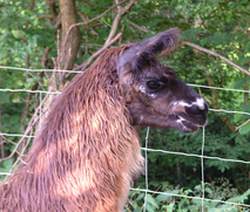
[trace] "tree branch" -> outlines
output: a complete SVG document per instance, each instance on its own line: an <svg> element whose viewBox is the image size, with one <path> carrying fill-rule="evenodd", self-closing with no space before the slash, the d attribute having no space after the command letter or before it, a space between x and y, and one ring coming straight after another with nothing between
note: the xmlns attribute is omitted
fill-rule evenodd
<svg viewBox="0 0 250 212"><path fill-rule="evenodd" d="M121 37L122 33L120 33L116 34L118 27L118 26L123 15L125 15L137 1L138 0L130 0L127 5L126 5L123 7L121 6L124 1L115 0L115 5L117 8L117 12L116 16L113 21L112 24L108 37L105 42L103 46L92 55L88 60L88 61L82 64L75 69L76 70L83 70L87 68L92 62L95 58L96 58L106 49L114 43Z"/></svg>
<svg viewBox="0 0 250 212"><path fill-rule="evenodd" d="M211 50L205 48L193 43L186 41L181 42L185 45L186 45L198 50L199 51L206 53L215 57L219 58L229 65L230 65L236 69L237 69L243 73L249 76L250 76L250 72L247 70L241 67L225 57Z"/></svg>
<svg viewBox="0 0 250 212"><path fill-rule="evenodd" d="M70 25L69 29L67 31L62 43L62 46L65 46L71 32L74 28L80 26L85 25L85 26L101 18L114 8L119 7L128 0L123 0L112 6L99 15L87 21L77 23ZM114 35L113 31L117 29L111 28L112 34L112 36L107 43L107 39L106 41L102 48L95 52L93 56L90 57L88 61L82 64L75 69L75 70L84 69L89 66L89 65L103 50L107 48L115 42L121 37L121 35L117 36L114 37ZM131 8L133 4L131 3L134 3L138 0L131 0L122 12L124 14ZM116 20L118 27L119 22L120 21ZM111 34L111 32L110 32L108 37L110 37ZM59 52L58 50L58 56L59 54L60 50Z"/></svg>
<svg viewBox="0 0 250 212"><path fill-rule="evenodd" d="M118 26L123 15L125 15L130 9L137 1L138 0L130 0L127 5L126 5L123 7L121 7L121 2L119 0L115 0L115 2L117 6L117 13L113 21L110 32L106 41L104 45L105 45L110 42L110 41L114 36L115 35L118 28Z"/></svg>
<svg viewBox="0 0 250 212"><path fill-rule="evenodd" d="M109 43L111 39L112 39L115 34L117 30L118 26L119 25L122 14L122 9L120 5L119 4L119 0L115 0L115 2L117 6L117 13L112 23L111 29L109 33L108 37L105 42L104 46L108 43Z"/></svg>
<svg viewBox="0 0 250 212"><path fill-rule="evenodd" d="M71 30L75 27L79 26L88 25L98 20L104 16L109 12L118 6L117 5L116 3L115 5L114 5L110 7L106 10L100 14L93 18L87 21L80 22L72 25L71 26L68 31L67 34L69 34ZM128 0L123 0L125 1L122 1L118 4L121 5L127 1Z"/></svg>
<svg viewBox="0 0 250 212"><path fill-rule="evenodd" d="M250 123L250 119L247 120L241 124L237 127L236 127L235 131L237 131L241 128L249 123Z"/></svg>
<svg viewBox="0 0 250 212"><path fill-rule="evenodd" d="M133 27L135 29L144 33L148 33L150 31L144 26L142 26L138 25L130 20L128 19L127 19L129 26L130 24L132 28Z"/></svg>
<svg viewBox="0 0 250 212"><path fill-rule="evenodd" d="M23 135L17 143L16 143L14 148L10 154L4 158L1 158L0 161L1 162L5 160L7 160L11 158L17 151L20 145L25 141L27 136L29 136L34 128L37 127L37 124L40 119L39 114L41 108L47 100L48 94L42 101L38 107L36 109L30 121L29 122ZM21 155L16 159L19 160L20 160Z"/></svg>
<svg viewBox="0 0 250 212"><path fill-rule="evenodd" d="M94 53L92 55L87 61L87 62L84 63L77 67L76 68L75 70L80 70L78 71L82 70L81 71L87 68L93 61L95 59L105 50L108 48L114 43L121 38L122 34L123 33L118 33L115 37L110 40L109 43L105 44L98 50Z"/></svg>

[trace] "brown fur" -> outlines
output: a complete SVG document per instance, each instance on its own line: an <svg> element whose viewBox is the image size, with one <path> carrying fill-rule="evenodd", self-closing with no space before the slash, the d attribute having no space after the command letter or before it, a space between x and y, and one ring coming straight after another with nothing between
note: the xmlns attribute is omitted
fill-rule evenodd
<svg viewBox="0 0 250 212"><path fill-rule="evenodd" d="M143 159L140 153L140 147L136 130L131 126L127 109L118 82L118 77L116 71L116 62L119 55L127 47L110 49L104 52L96 62L86 72L75 77L73 81L66 87L61 95L56 98L48 115L36 137L32 147L25 160L27 164L22 164L10 178L0 186L0 211L36 212L59 211L75 212L79 211L94 212L114 212L121 211L127 198L129 187L133 177L139 173L143 163Z"/></svg>

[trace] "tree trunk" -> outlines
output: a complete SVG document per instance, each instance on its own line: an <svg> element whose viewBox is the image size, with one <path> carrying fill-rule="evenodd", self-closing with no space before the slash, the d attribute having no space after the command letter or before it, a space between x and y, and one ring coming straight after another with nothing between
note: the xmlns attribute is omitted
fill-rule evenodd
<svg viewBox="0 0 250 212"><path fill-rule="evenodd" d="M72 69L79 49L80 43L80 36L79 29L77 26L73 26L77 23L76 15L75 0L61 0L59 1L60 5L61 27L61 35L58 58L59 58L58 64L58 68L63 69Z"/></svg>

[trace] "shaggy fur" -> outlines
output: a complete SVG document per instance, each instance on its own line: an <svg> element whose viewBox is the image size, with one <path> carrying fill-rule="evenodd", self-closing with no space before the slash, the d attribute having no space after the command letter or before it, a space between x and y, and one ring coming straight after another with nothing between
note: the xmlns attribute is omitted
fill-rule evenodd
<svg viewBox="0 0 250 212"><path fill-rule="evenodd" d="M125 203L132 180L141 170L143 159L140 153L140 147L136 130L131 126L127 109L118 82L118 77L116 71L116 60L126 47L119 48L113 48L105 51L95 63L84 73L76 76L72 82L66 87L61 95L56 98L48 115L36 137L32 147L25 160L26 164L22 164L8 180L0 186L0 211L21 212L58 212L76 212L80 211L89 212L114 212L121 211Z"/></svg>

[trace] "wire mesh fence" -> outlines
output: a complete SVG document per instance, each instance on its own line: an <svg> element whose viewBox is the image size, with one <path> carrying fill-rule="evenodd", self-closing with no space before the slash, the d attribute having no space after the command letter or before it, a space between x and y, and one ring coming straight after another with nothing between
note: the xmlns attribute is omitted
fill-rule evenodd
<svg viewBox="0 0 250 212"><path fill-rule="evenodd" d="M206 172L204 164L206 160L211 160L223 162L228 162L232 163L250 165L250 160L246 160L231 158L226 158L218 156L205 155L206 141L206 127L203 127L200 143L200 153L191 153L166 149L151 148L149 145L150 141L149 134L150 136L150 128L146 129L145 140L144 144L141 148L145 158L144 182L145 188L135 187L131 188L131 192L138 192L144 194L142 209L142 211L148 211L148 195L161 195L174 198L182 198L190 200L196 200L200 202L200 207L201 211L206 211L206 202L212 202L236 206L243 208L244 211L250 211L250 204L246 204L241 202L218 199L214 199L206 197L206 184L205 180L206 176ZM180 157L194 158L200 160L200 173L201 191L200 195L191 195L168 191L154 190L150 189L149 185L150 181L149 176L150 167L148 165L149 161L147 156L152 153L161 154L161 157L166 157L170 155ZM16 142L8 141L14 146L10 155L0 159L0 163L9 159L16 153L21 156L26 152L29 145L34 137L34 131L30 131L29 133L21 133L8 131L10 132L0 132L0 137L13 137L17 139L28 139L22 145L22 142ZM0 93L25 93L37 95L40 107L38 110L38 115L40 122L45 112L42 107L42 103L45 95L56 95L60 94L60 91L51 91L38 89L14 88L0 88ZM209 108L210 113L227 114L232 115L239 114L247 117L247 121L241 124L239 128L248 123L250 119L250 111L232 110L221 108ZM245 93L250 94L250 90L226 88L196 84L188 84L192 87L196 88L238 93ZM54 72L55 70L51 69L32 69L20 68L4 66L0 66L0 70L4 71L5 70L18 71L31 73L50 72ZM63 72L76 74L81 72L77 71L63 70L56 70L58 72ZM9 172L0 172L0 176L6 176L10 175L14 167ZM13 166L16 166L19 161L16 161Z"/></svg>

